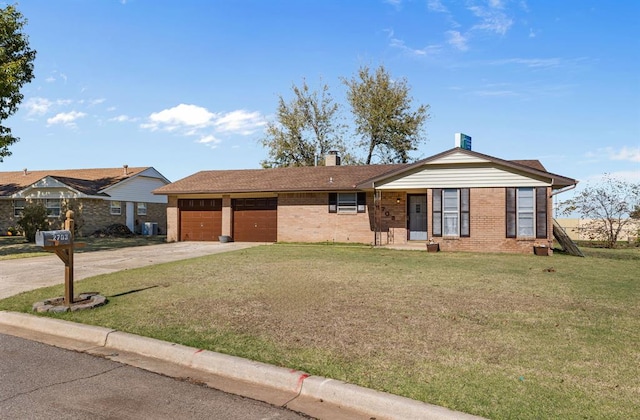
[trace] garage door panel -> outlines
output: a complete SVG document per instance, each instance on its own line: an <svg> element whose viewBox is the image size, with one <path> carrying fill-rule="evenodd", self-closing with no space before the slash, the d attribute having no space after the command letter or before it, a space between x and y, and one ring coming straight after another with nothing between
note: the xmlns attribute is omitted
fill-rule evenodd
<svg viewBox="0 0 640 420"><path fill-rule="evenodd" d="M219 199L193 200L179 200L180 216L180 241L218 241L222 231L222 220L221 203Z"/></svg>
<svg viewBox="0 0 640 420"><path fill-rule="evenodd" d="M277 198L261 198L259 199L240 199L234 201L234 220L233 218L234 231L233 236L235 241L254 242L277 242Z"/></svg>

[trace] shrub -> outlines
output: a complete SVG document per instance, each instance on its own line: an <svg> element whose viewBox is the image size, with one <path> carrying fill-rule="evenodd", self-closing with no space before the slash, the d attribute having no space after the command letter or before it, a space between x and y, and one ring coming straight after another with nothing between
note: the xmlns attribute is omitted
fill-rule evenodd
<svg viewBox="0 0 640 420"><path fill-rule="evenodd" d="M47 217L47 209L41 204L28 204L23 210L21 219L16 223L21 229L28 243L29 242L34 242L36 233L39 230L44 230L49 228L49 223Z"/></svg>

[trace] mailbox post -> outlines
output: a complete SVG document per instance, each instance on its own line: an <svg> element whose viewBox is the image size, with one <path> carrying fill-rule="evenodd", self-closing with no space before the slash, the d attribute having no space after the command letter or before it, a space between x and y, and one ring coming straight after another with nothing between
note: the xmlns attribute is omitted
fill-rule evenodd
<svg viewBox="0 0 640 420"><path fill-rule="evenodd" d="M65 288L64 303L69 308L74 302L74 292L73 288L74 274L74 242L73 238L74 226L74 212L70 210L66 212L66 219L64 225L64 230L46 231L40 231L36 233L36 245L41 246L46 250L55 252L58 257L65 263ZM85 244L77 244L81 246Z"/></svg>

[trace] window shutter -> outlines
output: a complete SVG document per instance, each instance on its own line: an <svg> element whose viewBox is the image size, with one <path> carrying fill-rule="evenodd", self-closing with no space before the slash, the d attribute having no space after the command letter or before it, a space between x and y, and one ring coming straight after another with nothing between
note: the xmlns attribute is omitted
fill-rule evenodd
<svg viewBox="0 0 640 420"><path fill-rule="evenodd" d="M506 238L515 238L516 236L516 188L508 187L510 188L506 188Z"/></svg>
<svg viewBox="0 0 640 420"><path fill-rule="evenodd" d="M470 192L469 188L460 189L460 237L470 237Z"/></svg>
<svg viewBox="0 0 640 420"><path fill-rule="evenodd" d="M537 187L536 190L536 238L547 238L547 191L546 187Z"/></svg>
<svg viewBox="0 0 640 420"><path fill-rule="evenodd" d="M442 189L433 189L432 192L432 233L434 237L442 237Z"/></svg>
<svg viewBox="0 0 640 420"><path fill-rule="evenodd" d="M365 213L366 211L366 193L364 192L358 192L357 195L357 212L360 213Z"/></svg>
<svg viewBox="0 0 640 420"><path fill-rule="evenodd" d="M328 208L328 212L331 213L337 213L337 193L329 193L328 196L328 204L329 204Z"/></svg>

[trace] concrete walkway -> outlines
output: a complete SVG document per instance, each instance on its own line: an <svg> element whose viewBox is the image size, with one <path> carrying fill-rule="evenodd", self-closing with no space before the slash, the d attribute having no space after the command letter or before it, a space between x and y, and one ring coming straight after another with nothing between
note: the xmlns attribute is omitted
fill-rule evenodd
<svg viewBox="0 0 640 420"><path fill-rule="evenodd" d="M210 242L176 242L164 244L134 247L74 254L74 277L76 281L92 276L151 265L242 249L260 245L260 243L252 243L232 242L228 243ZM54 253L48 256L5 260L0 261L0 299L15 295L19 293L57 284L64 284L64 264Z"/></svg>

